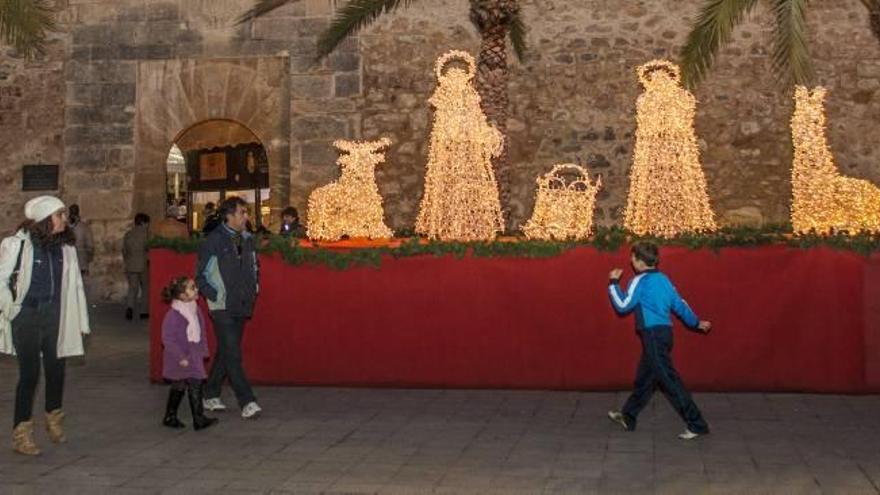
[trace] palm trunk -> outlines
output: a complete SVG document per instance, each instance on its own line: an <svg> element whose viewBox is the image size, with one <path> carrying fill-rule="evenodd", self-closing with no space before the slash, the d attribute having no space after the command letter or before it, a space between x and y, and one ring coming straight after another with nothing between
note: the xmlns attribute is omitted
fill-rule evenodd
<svg viewBox="0 0 880 495"><path fill-rule="evenodd" d="M868 11L870 26L872 32L876 39L880 42L880 0L862 0L863 5L864 4Z"/></svg>
<svg viewBox="0 0 880 495"><path fill-rule="evenodd" d="M481 35L481 47L478 59L476 86L481 98L481 106L489 122L499 130L505 139L503 152L493 160L493 166L498 184L501 204L507 230L512 230L513 226L510 213L511 205L511 188L509 151L507 131L508 107L508 87L509 73L506 42L510 27L510 21L519 8L517 0L471 0L471 16Z"/></svg>

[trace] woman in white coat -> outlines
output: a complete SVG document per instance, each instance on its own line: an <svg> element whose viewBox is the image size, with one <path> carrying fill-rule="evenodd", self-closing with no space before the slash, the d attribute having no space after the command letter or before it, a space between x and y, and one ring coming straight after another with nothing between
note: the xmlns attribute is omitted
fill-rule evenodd
<svg viewBox="0 0 880 495"><path fill-rule="evenodd" d="M61 200L52 196L38 196L25 204L25 220L14 234L0 242L0 352L17 355L19 372L14 411L13 448L17 453L37 456L40 452L34 441L32 412L40 371L41 360L46 379L46 426L49 439L57 444L65 441L62 406L65 371L65 358L83 354L82 335L90 332L82 278L77 259L74 234L67 223L65 206Z"/></svg>

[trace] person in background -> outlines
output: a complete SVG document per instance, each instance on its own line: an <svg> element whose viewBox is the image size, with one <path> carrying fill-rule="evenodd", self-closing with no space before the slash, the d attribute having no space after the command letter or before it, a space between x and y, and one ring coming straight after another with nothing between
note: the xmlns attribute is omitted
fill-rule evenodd
<svg viewBox="0 0 880 495"><path fill-rule="evenodd" d="M166 212L165 218L151 225L151 233L155 236L169 239L182 238L189 238L189 232L186 225L176 220L176 216Z"/></svg>
<svg viewBox="0 0 880 495"><path fill-rule="evenodd" d="M88 275L90 265L94 256L94 246L92 230L89 224L80 217L80 207L76 204L71 204L68 209L68 222L74 233L76 240L75 245L80 269L83 276Z"/></svg>
<svg viewBox="0 0 880 495"><path fill-rule="evenodd" d="M206 235L213 231L218 226L222 224L222 219L217 211L214 202L208 202L205 206L204 212L205 218L202 229L202 233Z"/></svg>
<svg viewBox="0 0 880 495"><path fill-rule="evenodd" d="M187 204L185 198L181 198L178 202L177 207L177 215L176 220L185 224L187 220Z"/></svg>
<svg viewBox="0 0 880 495"><path fill-rule="evenodd" d="M147 243L149 239L150 217L144 213L137 213L134 219L134 226L125 233L123 240L123 254L124 266L128 283L127 307L125 313L126 320L132 320L135 309L139 309L140 319L148 319L148 274L149 268Z"/></svg>
<svg viewBox="0 0 880 495"><path fill-rule="evenodd" d="M297 238L304 237L305 231L299 220L298 211L293 206L288 206L282 210L281 214L282 220L281 226L278 234L287 237L293 237Z"/></svg>

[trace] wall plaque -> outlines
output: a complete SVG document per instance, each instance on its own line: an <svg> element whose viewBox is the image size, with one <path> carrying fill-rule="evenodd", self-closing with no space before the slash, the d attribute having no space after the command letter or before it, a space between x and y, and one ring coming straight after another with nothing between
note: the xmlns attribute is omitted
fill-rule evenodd
<svg viewBox="0 0 880 495"><path fill-rule="evenodd" d="M23 165L22 172L22 191L55 191L59 189L59 165L32 164L30 165Z"/></svg>

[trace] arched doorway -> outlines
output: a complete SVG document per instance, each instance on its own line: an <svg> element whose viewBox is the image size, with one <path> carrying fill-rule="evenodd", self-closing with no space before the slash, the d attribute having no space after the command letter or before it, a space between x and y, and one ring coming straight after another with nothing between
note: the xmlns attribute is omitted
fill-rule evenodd
<svg viewBox="0 0 880 495"><path fill-rule="evenodd" d="M242 197L249 205L252 228L257 231L269 223L271 212L270 206L269 161L267 152L260 140L250 129L238 122L228 119L209 119L191 126L178 134L174 140L166 161L166 211L186 224L191 231L201 231L213 208L226 198L233 195Z"/></svg>

